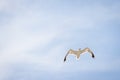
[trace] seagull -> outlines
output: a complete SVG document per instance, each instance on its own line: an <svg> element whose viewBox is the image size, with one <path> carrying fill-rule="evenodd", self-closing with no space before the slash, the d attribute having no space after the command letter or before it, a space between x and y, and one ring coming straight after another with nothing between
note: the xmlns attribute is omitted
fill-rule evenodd
<svg viewBox="0 0 120 80"><path fill-rule="evenodd" d="M77 59L81 56L79 55L82 54L86 52L89 52L91 54L92 58L96 58L95 57L92 51L88 48L84 48L83 50L79 49L78 50L78 51L71 49L68 51L64 58L64 62L65 62L68 55L68 54L72 54L76 55Z"/></svg>

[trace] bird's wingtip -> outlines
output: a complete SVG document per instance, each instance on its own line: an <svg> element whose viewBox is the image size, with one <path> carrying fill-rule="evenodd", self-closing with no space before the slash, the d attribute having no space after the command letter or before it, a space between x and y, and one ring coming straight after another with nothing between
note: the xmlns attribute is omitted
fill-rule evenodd
<svg viewBox="0 0 120 80"><path fill-rule="evenodd" d="M66 56L64 59L64 63L66 60Z"/></svg>
<svg viewBox="0 0 120 80"><path fill-rule="evenodd" d="M66 58L64 58L64 63L66 60Z"/></svg>
<svg viewBox="0 0 120 80"><path fill-rule="evenodd" d="M92 54L92 58L95 58L94 54L93 56Z"/></svg>

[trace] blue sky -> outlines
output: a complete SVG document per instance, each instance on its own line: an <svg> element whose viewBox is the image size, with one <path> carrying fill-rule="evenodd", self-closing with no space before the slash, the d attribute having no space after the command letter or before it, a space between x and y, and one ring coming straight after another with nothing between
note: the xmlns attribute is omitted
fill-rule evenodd
<svg viewBox="0 0 120 80"><path fill-rule="evenodd" d="M119 36L120 32L120 2L119 0L80 0L0 0L0 80L81 80L79 79L88 80L120 80L120 48L120 40ZM94 60L89 54L81 55L80 59L76 60L74 56L69 55L67 59L66 63L63 63L63 59L68 50L71 48L75 50L79 48L84 49L82 48L89 47L94 53L96 57Z"/></svg>

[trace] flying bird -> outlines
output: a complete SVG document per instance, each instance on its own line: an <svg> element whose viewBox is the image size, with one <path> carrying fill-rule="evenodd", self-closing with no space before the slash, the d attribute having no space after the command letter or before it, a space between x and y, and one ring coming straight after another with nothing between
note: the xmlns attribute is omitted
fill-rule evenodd
<svg viewBox="0 0 120 80"><path fill-rule="evenodd" d="M79 49L77 51L72 49L70 49L67 53L64 58L64 62L65 62L68 55L68 54L72 54L76 55L77 59L81 56L79 55L84 53L87 52L89 52L91 55L93 59L95 57L92 51L88 48L84 48L83 50Z"/></svg>

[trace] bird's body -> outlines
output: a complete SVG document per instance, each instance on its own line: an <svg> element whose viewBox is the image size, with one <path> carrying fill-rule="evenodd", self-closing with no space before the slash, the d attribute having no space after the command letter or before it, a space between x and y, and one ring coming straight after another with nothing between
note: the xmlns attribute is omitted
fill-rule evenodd
<svg viewBox="0 0 120 80"><path fill-rule="evenodd" d="M64 63L66 60L66 56L67 58L68 54L72 54L76 55L77 59L81 56L79 55L82 54L86 52L89 52L92 56L93 59L95 57L92 51L88 48L84 48L83 50L80 49L76 51L77 50L70 49L67 53L64 59Z"/></svg>

